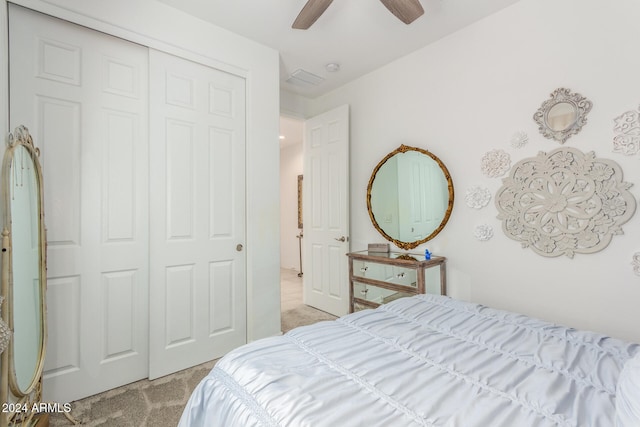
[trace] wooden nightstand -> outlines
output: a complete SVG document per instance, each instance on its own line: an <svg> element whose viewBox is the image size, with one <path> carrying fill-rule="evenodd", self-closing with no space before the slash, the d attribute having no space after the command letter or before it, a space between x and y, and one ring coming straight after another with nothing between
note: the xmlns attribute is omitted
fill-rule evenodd
<svg viewBox="0 0 640 427"><path fill-rule="evenodd" d="M423 293L431 293L446 295L446 257L434 256L427 260L424 255L398 252L376 253L362 251L348 253L349 261L350 289L350 312L357 311L368 308L373 308L396 299Z"/></svg>

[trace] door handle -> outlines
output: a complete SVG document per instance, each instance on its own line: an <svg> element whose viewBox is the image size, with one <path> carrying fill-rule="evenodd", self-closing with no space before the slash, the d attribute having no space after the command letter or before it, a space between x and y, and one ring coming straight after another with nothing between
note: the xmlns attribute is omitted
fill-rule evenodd
<svg viewBox="0 0 640 427"><path fill-rule="evenodd" d="M339 237L341 238L334 238L334 240L342 242L344 242L348 240L349 239L344 236Z"/></svg>
<svg viewBox="0 0 640 427"><path fill-rule="evenodd" d="M242 244L238 244L236 247L236 249L239 253L240 252L243 250L243 246Z"/></svg>

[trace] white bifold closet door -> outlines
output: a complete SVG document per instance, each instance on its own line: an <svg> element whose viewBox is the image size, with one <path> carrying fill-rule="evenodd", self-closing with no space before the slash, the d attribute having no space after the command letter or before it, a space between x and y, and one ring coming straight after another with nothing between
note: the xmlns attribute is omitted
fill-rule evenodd
<svg viewBox="0 0 640 427"><path fill-rule="evenodd" d="M236 76L153 50L150 54L151 203L150 360L150 379L218 357L246 342L245 178L245 80Z"/></svg>
<svg viewBox="0 0 640 427"><path fill-rule="evenodd" d="M148 166L147 67L148 57L146 48L76 26L12 5L9 10L10 40L10 128L23 124L29 128L41 152L44 180L45 223L48 243L48 278L47 301L48 340L44 371L44 398L66 402L146 377L148 362Z"/></svg>
<svg viewBox="0 0 640 427"><path fill-rule="evenodd" d="M217 357L246 340L245 252L238 245L244 245L245 209L244 179L245 119L244 79L157 52L135 44L10 4L10 126L27 125L42 153L48 245L48 340L44 378L44 398L51 401L68 402L150 376L164 375Z"/></svg>

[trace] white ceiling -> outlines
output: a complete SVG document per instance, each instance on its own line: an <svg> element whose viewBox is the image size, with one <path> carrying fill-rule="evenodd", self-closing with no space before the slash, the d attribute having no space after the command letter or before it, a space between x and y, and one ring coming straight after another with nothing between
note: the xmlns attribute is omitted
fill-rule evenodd
<svg viewBox="0 0 640 427"><path fill-rule="evenodd" d="M405 25L394 16L378 0L335 0L309 30L293 30L291 25L307 0L157 0L279 51L281 88L296 93L312 98L319 96L396 59L439 39L518 1L514 0L420 0L425 11L424 15L409 25ZM326 79L317 86L293 85L284 81L296 69L303 69ZM325 65L332 62L339 63L341 67L340 71L332 73L325 70Z"/></svg>

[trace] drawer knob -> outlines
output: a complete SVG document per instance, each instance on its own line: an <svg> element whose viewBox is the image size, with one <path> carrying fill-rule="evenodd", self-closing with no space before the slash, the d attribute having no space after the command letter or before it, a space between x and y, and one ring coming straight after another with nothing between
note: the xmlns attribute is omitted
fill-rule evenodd
<svg viewBox="0 0 640 427"><path fill-rule="evenodd" d="M396 275L398 276L396 277L401 278L405 276L405 272L401 272Z"/></svg>
<svg viewBox="0 0 640 427"><path fill-rule="evenodd" d="M360 270L360 271L364 273L365 272L367 271L368 267L369 266L363 266L365 267L361 267Z"/></svg>

